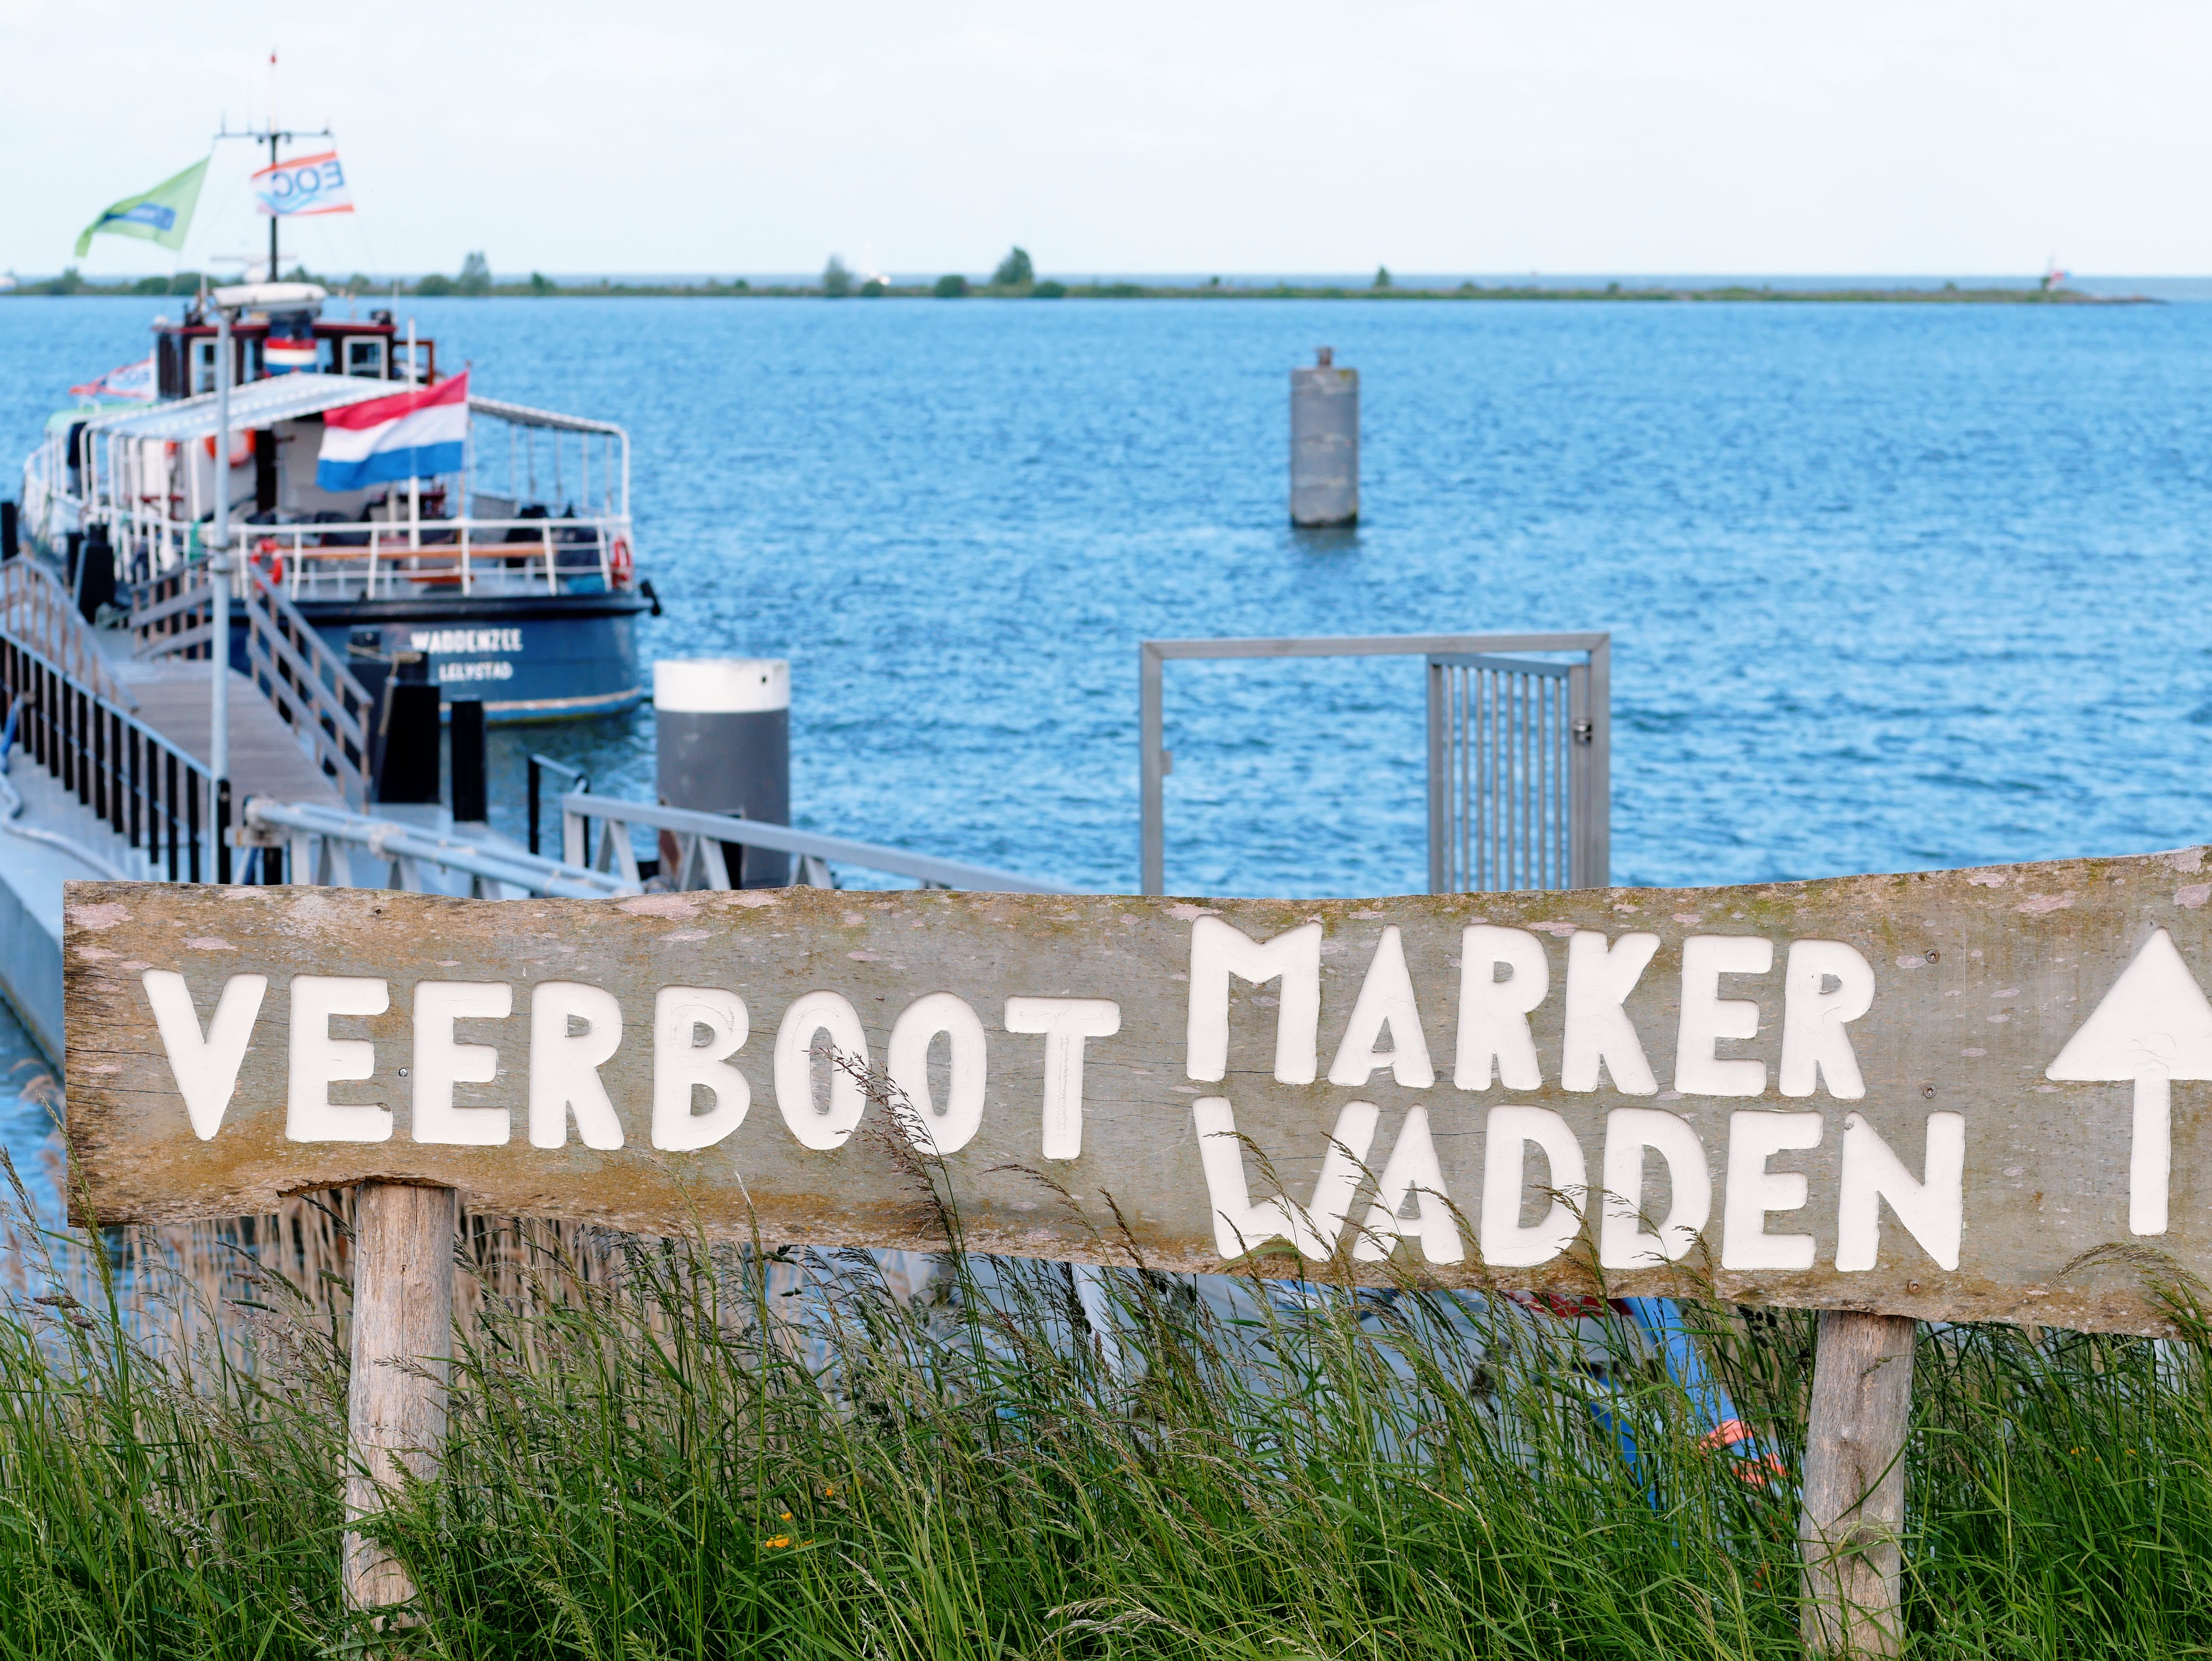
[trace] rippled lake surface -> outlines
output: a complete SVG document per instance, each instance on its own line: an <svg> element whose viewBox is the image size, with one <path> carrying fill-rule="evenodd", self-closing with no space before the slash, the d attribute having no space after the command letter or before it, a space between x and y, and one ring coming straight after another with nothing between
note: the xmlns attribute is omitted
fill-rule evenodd
<svg viewBox="0 0 2212 1661"><path fill-rule="evenodd" d="M808 826L1118 890L1137 883L1137 642L1157 636L1603 629L1614 637L1613 878L1632 884L1705 884L2162 848L2206 836L2212 701L2205 633L2212 305L2084 307L490 300L416 302L418 326L489 395L620 421L632 431L641 562L669 604L644 635L647 654L786 655L793 663L796 815ZM1170 666L1169 887L1186 892L1400 892L1425 885L1422 670L1409 661ZM0 450L21 454L70 382L136 355L158 301L0 301ZM1364 378L1364 521L1353 533L1295 533L1286 523L1287 371L1327 343ZM651 712L589 727L532 729L527 743L587 761L605 790L650 792ZM519 771L499 811L520 824Z"/></svg>

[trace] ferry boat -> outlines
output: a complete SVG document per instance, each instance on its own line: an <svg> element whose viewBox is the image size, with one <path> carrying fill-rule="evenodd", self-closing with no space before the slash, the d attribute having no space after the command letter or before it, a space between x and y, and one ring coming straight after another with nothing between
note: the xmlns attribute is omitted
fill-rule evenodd
<svg viewBox="0 0 2212 1661"><path fill-rule="evenodd" d="M636 616L659 604L635 563L629 435L617 425L483 398L440 373L435 346L382 308L344 319L330 315L327 290L312 283L258 282L216 290L212 301L234 315L228 447L216 432L217 325L206 295L190 301L179 319L155 319L150 357L72 392L125 398L59 411L24 466L19 523L30 545L74 579L87 540L112 550L116 582L129 593L174 578L202 559L216 502L230 501L233 540L270 576L374 695L402 654L419 654L447 700L481 699L489 721L540 721L610 715L635 707L645 696L635 637ZM439 471L427 477L332 489L325 439L347 411L412 392L444 386L465 403L465 439L439 451Z"/></svg>

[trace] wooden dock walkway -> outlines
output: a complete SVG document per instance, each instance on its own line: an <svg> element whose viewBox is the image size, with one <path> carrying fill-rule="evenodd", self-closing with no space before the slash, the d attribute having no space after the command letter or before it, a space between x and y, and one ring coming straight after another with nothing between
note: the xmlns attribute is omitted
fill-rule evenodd
<svg viewBox="0 0 2212 1661"><path fill-rule="evenodd" d="M234 800L240 804L258 794L284 800L344 807L341 792L304 751L298 739L246 677L233 670L229 680L230 772ZM137 718L204 763L210 759L212 664L207 661L170 659L140 660L114 655L107 665L138 702Z"/></svg>

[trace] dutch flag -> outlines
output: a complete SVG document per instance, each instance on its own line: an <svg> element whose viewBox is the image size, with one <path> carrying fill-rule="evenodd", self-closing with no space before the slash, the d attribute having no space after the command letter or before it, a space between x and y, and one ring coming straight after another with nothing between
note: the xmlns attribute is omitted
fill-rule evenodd
<svg viewBox="0 0 2212 1661"><path fill-rule="evenodd" d="M327 411L317 470L318 488L333 493L360 490L376 484L458 472L463 469L469 418L467 372L436 385Z"/></svg>

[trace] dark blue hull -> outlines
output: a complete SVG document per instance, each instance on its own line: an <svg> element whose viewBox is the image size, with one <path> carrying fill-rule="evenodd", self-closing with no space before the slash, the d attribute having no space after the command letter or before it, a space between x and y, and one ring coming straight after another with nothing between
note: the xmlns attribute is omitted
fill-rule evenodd
<svg viewBox="0 0 2212 1661"><path fill-rule="evenodd" d="M622 594L453 599L433 601L299 601L299 609L372 693L378 692L396 653L420 651L428 658L428 679L441 687L446 702L481 699L491 723L518 723L580 719L618 713L637 706L646 696L635 640L635 617L649 606L644 599Z"/></svg>

